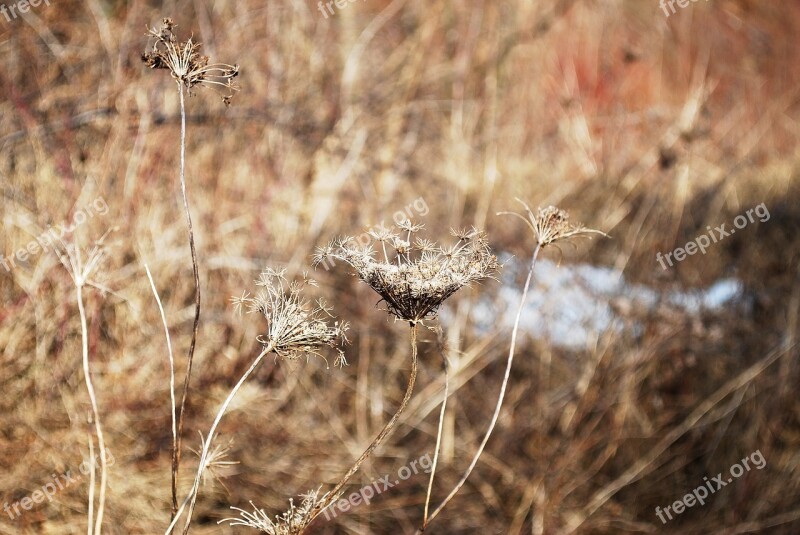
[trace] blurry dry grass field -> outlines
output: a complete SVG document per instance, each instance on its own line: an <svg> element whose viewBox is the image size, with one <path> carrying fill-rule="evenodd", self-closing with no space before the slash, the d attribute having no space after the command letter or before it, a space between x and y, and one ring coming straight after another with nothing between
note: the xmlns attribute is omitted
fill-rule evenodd
<svg viewBox="0 0 800 535"><path fill-rule="evenodd" d="M744 284L741 298L719 310L690 314L666 301L645 311L622 294L610 304L623 323L638 328L597 333L574 350L522 335L499 423L471 479L425 533L797 533L800 529L800 410L796 343L800 318L800 107L799 4L724 0L693 3L667 18L654 0L464 0L372 0L350 3L325 19L311 0L235 1L53 0L10 20L0 17L0 200L0 253L6 261L50 226L61 226L101 197L109 210L86 219L66 240L87 251L107 230L105 261L92 272L98 288L84 287L90 360L106 446L112 453L103 529L106 534L159 534L169 524L171 444L169 371L163 325L143 264L151 270L170 329L178 379L183 377L194 315L194 282L177 177L180 129L179 96L169 76L153 76L141 62L148 28L170 15L182 35L193 34L212 58L240 64L240 91L229 108L202 86L188 100L187 170L204 303L184 429L181 497L191 486L201 440L223 399L261 350L259 318L238 316L230 304L266 266L286 268L289 279L310 269L315 248L340 235L358 235L422 198L429 210L419 221L436 241L452 227L485 228L492 250L515 255L506 265L527 265L535 245L523 223L495 213L516 209L515 196L535 206L558 205L584 224L612 235L545 253L551 260L611 266L631 280L660 290L702 288L722 278L735 276ZM312 273L337 316L351 323L348 367L338 370L318 359L288 363L269 357L241 389L218 429L226 460L201 487L192 534L256 532L216 522L253 502L272 516L286 510L289 498L336 482L398 407L409 370L408 327L375 310L376 296L341 263ZM81 364L81 331L73 281L52 251L41 251L0 270L0 505L17 502L88 456L89 404ZM349 484L355 490L433 451L443 388L441 352L450 360L450 395L432 504L438 504L461 476L486 430L502 379L510 332L499 320L489 332L474 327L477 300L496 295L502 284L488 279L448 300L440 332L420 328L417 389L396 430ZM313 524L312 533L413 533L420 525L428 477L421 473L346 513ZM86 479L14 518L0 513L0 534L86 533L88 491ZM664 271L654 258L764 202L771 217ZM654 513L757 449L768 462L664 525Z"/></svg>

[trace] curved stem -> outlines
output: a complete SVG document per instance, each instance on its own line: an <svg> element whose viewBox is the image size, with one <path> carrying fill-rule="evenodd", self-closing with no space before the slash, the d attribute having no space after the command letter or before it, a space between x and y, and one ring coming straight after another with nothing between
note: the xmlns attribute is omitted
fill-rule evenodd
<svg viewBox="0 0 800 535"><path fill-rule="evenodd" d="M520 301L512 331L511 342L505 372L496 406L488 429L477 451L464 475L454 488L444 500L433 512L428 519L428 524L437 516L463 486L476 465L490 437L497 422L504 398L513 361L520 321L529 289L536 261L542 244L537 244L531 262L529 270ZM428 525L424 524L417 534L421 534Z"/></svg>
<svg viewBox="0 0 800 535"><path fill-rule="evenodd" d="M172 458L173 466L172 479L173 519L177 510L177 485L176 478L177 472L175 455L178 449L175 390L175 381L174 358L169 329L165 313L153 279L149 267L145 264L146 273L159 310L165 332L168 354L168 359L170 374L170 400L173 442Z"/></svg>
<svg viewBox="0 0 800 535"><path fill-rule="evenodd" d="M439 456L443 429L443 423L449 392L449 364L446 356L443 352L442 356L443 362L445 383L444 390L444 396L440 412L435 450L426 496L423 521L423 531L428 524L428 514L432 488Z"/></svg>
<svg viewBox="0 0 800 535"><path fill-rule="evenodd" d="M338 494L341 490L359 469L364 462L392 431L396 424L401 414L407 406L412 394L415 383L417 371L417 327L416 323L412 323L411 328L411 341L412 357L411 370L409 379L404 397L396 412L345 475L320 503L317 507L312 519L319 515L332 503L336 500Z"/></svg>
<svg viewBox="0 0 800 535"><path fill-rule="evenodd" d="M258 356L230 392L218 411L206 438L201 452L199 464L192 488L187 497L189 504L187 516L183 531L184 535L188 533L197 497L200 482L207 460L209 450L213 441L216 430L223 416L236 394L247 379L259 365L265 355L272 351L274 346L271 342ZM174 528L177 523L180 516L176 516L167 529L166 534L170 533Z"/></svg>
<svg viewBox="0 0 800 535"><path fill-rule="evenodd" d="M179 82L181 117L180 177L180 181L187 224L195 287L195 313L191 338L187 358L187 367L178 417L177 430L177 441L173 449L172 462L172 518L174 519L177 509L177 481L181 455L181 442L186 401L189 387L194 353L199 326L201 303L201 297L199 273L192 223L188 200L185 177L186 125L185 100L183 84Z"/></svg>

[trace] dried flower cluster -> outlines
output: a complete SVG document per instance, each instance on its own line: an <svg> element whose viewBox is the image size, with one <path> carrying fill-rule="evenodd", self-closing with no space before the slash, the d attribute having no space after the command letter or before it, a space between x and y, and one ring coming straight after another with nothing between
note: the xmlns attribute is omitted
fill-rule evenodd
<svg viewBox="0 0 800 535"><path fill-rule="evenodd" d="M186 42L179 42L173 31L175 25L171 18L163 18L161 29L148 28L148 35L155 39L152 50L142 53L142 61L149 67L153 69L167 69L177 81L188 89L200 84L206 84L212 86L222 86L230 91L222 97L225 103L229 104L232 97L232 92L239 89L233 80L238 74L240 66L225 64L209 64L209 57L200 54L201 43L194 43L191 37Z"/></svg>
<svg viewBox="0 0 800 535"><path fill-rule="evenodd" d="M314 518L313 512L323 501L327 495L319 496L319 489L301 495L302 501L300 506L295 506L292 499L290 499L290 506L288 511L276 516L274 520L267 515L264 510L257 508L251 500L254 511L250 512L232 506L232 509L239 511L241 516L237 518L227 518L219 522L229 522L231 526L246 526L257 529L269 535L300 535Z"/></svg>
<svg viewBox="0 0 800 535"><path fill-rule="evenodd" d="M248 313L259 312L264 315L268 323L267 333L259 336L258 341L265 347L271 347L271 351L282 358L289 360L295 360L301 357L317 356L328 362L320 350L325 346L336 348L338 353L334 366L342 366L347 365L344 354L340 347L347 343L346 332L350 326L345 322L333 321L333 325L328 321L334 319L329 306L320 298L313 302L301 296L305 285L317 286L316 282L304 276L303 282L287 282L284 270L266 269L255 283L260 289L253 298L246 291L242 296L231 298L240 313L245 306Z"/></svg>
<svg viewBox="0 0 800 535"><path fill-rule="evenodd" d="M569 216L567 212L556 207L538 208L535 214L525 202L518 200L526 210L527 218L514 212L503 212L499 214L513 215L523 220L531 230L539 246L543 247L565 239L596 233L604 236L608 236L600 231L587 228L580 224L573 224L569 222Z"/></svg>
<svg viewBox="0 0 800 535"><path fill-rule="evenodd" d="M338 239L324 248L318 248L314 261L316 265L330 258L342 260L354 268L358 277L378 293L387 304L388 311L400 319L414 324L435 316L440 305L458 290L472 282L493 276L499 267L496 258L491 251L485 234L474 229L451 232L458 240L455 245L445 248L425 239L413 236L423 228L406 219L395 228L381 227L368 232L373 241L365 246L360 246L351 238ZM376 260L375 243L380 244L384 260Z"/></svg>
<svg viewBox="0 0 800 535"><path fill-rule="evenodd" d="M202 479L203 485L207 485L209 475L212 479L218 481L228 491L227 487L222 480L228 467L239 464L239 461L232 461L226 460L233 445L233 439L229 440L228 445L215 445L212 447L206 444L204 436L200 432L201 446L199 451L190 448L193 453L198 456L199 460L204 458L202 452L207 450L207 454L202 466Z"/></svg>

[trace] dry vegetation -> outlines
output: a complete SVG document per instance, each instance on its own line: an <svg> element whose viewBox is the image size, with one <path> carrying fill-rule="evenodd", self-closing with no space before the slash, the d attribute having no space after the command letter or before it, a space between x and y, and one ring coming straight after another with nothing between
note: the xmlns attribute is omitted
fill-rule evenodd
<svg viewBox="0 0 800 535"><path fill-rule="evenodd" d="M318 248L336 236L358 235L422 198L430 211L417 219L432 240L446 241L448 228L485 228L492 250L523 274L537 244L523 222L495 213L518 209L514 199L568 209L573 219L612 236L541 253L551 259L616 267L630 280L658 289L703 288L723 277L737 277L745 287L739 299L720 310L689 314L665 301L645 311L622 294L610 303L628 330L598 333L573 352L521 333L503 409L483 456L467 483L424 533L797 533L800 529L800 409L796 349L800 304L800 106L799 7L795 2L743 0L696 1L667 18L654 0L463 0L376 0L348 3L325 20L311 0L235 1L51 0L10 21L0 16L0 173L2 177L0 253L5 260L52 225L68 224L80 210L93 214L64 240L85 256L105 233L103 260L78 284L52 251L39 251L7 270L0 263L0 505L19 501L85 459L96 430L83 373L80 300L85 307L87 347L105 445L112 454L103 522L105 534L161 534L170 520L172 427L169 360L162 319L144 267L148 264L169 325L179 394L195 315L195 287L178 176L180 136L179 92L169 75L154 75L140 60L148 45L147 29L172 16L181 36L192 34L212 60L239 65L239 90L229 107L200 83L188 99L187 178L203 301L184 427L179 499L191 488L204 435L225 398L261 352L266 323L256 315L240 317L231 304L264 268L285 269L288 280L302 278ZM267 358L237 393L219 427L211 466L202 480L191 533L256 533L251 529L217 521L257 507L273 518L310 490L332 488L399 407L410 369L407 326L374 307L378 297L340 261L312 272L319 285L309 297L324 297L350 327L342 370L319 360ZM500 282L489 279L457 292L420 334L417 387L393 432L346 486L354 491L434 450L444 383L441 354L450 360L450 394L432 500L434 508L458 482L485 434L503 378L511 331L500 323L488 333L475 328L475 303L498 292ZM332 520L317 518L307 533L413 533L421 524L428 477L421 473ZM87 533L88 475L15 519L0 514L0 534ZM663 271L654 259L763 201L772 216ZM664 525L653 514L757 449L766 463Z"/></svg>

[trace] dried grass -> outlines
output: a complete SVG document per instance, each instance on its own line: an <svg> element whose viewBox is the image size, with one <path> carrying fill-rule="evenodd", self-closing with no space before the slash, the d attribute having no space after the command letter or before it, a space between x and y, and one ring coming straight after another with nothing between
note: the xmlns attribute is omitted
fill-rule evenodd
<svg viewBox="0 0 800 535"><path fill-rule="evenodd" d="M205 304L185 420L186 431L207 430L223 400L259 354L263 323L238 319L228 304L260 268L285 264L288 279L299 277L322 238L376 225L422 195L431 210L424 222L432 233L470 223L487 230L494 252L530 258L531 238L509 219L491 216L522 197L533 205L566 207L573 217L614 236L564 249L562 265L577 257L620 269L627 279L662 290L703 287L733 273L746 285L741 303L691 316L665 299L646 310L623 294L609 302L627 331L600 333L577 352L521 335L503 406L488 446L467 483L428 533L615 533L795 533L798 527L796 355L800 218L798 211L796 88L800 64L792 47L800 16L795 6L738 0L698 3L670 18L643 2L450 3L413 1L356 3L325 21L309 5L244 1L233 4L172 3L179 29L194 29L210 57L236 58L246 75L234 107L189 105L187 150ZM186 253L185 229L175 218L179 94L168 77L151 77L138 60L145 27L160 19L164 5L64 0L3 25L0 118L0 252L5 260L50 226L67 221L88 200L102 193L111 210L76 229L73 243L90 244L111 226L122 225L103 271L106 292L84 292L91 371L106 443L118 461L109 468L104 534L161 534L169 519L171 426L169 370L160 315L142 267L146 262L155 276L176 355L175 377L187 374L181 350L190 345L196 290ZM250 377L218 428L218 445L235 435L223 484L211 477L198 498L193 534L231 533L229 503L249 510L250 500L272 520L304 488L331 488L384 425L404 397L409 361L406 335L375 314L372 290L338 269L317 272L321 295L336 296L336 313L353 324L344 372L267 360ZM91 409L81 371L82 339L74 285L50 250L0 269L0 411L0 504L13 504L87 456L86 415ZM504 371L509 331L474 329L475 304L497 285L461 289L439 311L446 319L442 336L420 330L418 390L387 440L344 489L365 485L433 449L445 384L439 356L450 360L449 389L433 503L454 486L481 442ZM407 533L420 527L428 479L419 474L365 505L310 528L316 533ZM88 478L17 518L0 520L0 534L61 534L85 527L89 500ZM763 201L770 207L771 220L663 273L653 255L681 245L703 230ZM653 512L759 447L768 465L664 526ZM177 486L189 490L199 460L188 456Z"/></svg>

